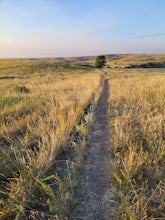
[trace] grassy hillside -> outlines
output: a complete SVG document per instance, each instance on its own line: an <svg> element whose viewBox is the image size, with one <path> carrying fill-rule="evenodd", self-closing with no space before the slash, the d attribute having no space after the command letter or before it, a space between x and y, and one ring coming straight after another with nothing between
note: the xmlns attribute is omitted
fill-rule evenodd
<svg viewBox="0 0 165 220"><path fill-rule="evenodd" d="M0 69L5 67L8 68L16 66L25 65L30 65L35 64L39 62L58 63L69 64L83 66L89 66L94 67L95 65L95 60L96 56L84 56L80 57L67 57L53 58L33 59L27 59L23 60L19 59L13 60L15 59L0 59ZM106 67L118 68L119 67L126 67L132 65L138 65L150 63L161 63L165 62L165 54L153 54L149 55L145 54L113 54L111 55L106 55L106 60L107 62Z"/></svg>
<svg viewBox="0 0 165 220"><path fill-rule="evenodd" d="M165 62L165 54L155 54L151 55L143 54L116 54L112 55L106 55L106 58L107 62L106 67L110 67L114 68L121 67L126 67L132 65L136 65L145 64L150 62L154 62L159 63ZM94 67L95 65L95 56L85 56L83 57L75 57L65 58L45 59L45 61L54 62L71 63L69 64L80 65L90 66Z"/></svg>
<svg viewBox="0 0 165 220"><path fill-rule="evenodd" d="M60 188L62 184L58 178L54 176L54 184L56 183L59 188L60 195L56 196L48 184L46 186L45 178L49 179L46 172L51 165L55 163L56 157L64 148L69 139L70 135L75 132L84 110L94 95L100 83L100 73L96 70L90 70L78 69L68 66L31 61L15 60L17 61L9 60L1 63L0 76L0 160L1 164L0 169L0 219L26 219L27 207L30 213L36 205L42 207L42 209L47 208L52 216L60 212L60 208L65 216L66 204L70 198L68 189ZM85 129L82 124L82 129ZM55 175L53 172L51 175Z"/></svg>

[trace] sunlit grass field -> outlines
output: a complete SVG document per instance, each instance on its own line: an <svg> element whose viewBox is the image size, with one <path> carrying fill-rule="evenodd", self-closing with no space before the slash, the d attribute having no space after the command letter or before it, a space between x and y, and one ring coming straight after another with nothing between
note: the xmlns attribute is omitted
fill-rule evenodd
<svg viewBox="0 0 165 220"><path fill-rule="evenodd" d="M1 65L0 70L0 164L0 219L26 219L25 209L30 209L37 203L41 202L41 198L35 193L38 191L50 194L54 196L51 188L42 181L43 175L46 179L45 173L53 163L58 153L62 151L71 133L83 114L83 111L99 88L100 82L100 71L85 69L78 69L72 66L44 63L33 61L23 61L21 60L11 64L8 60ZM47 206L51 206L51 197L49 201L43 201ZM58 212L57 207L54 207L54 213Z"/></svg>
<svg viewBox="0 0 165 220"><path fill-rule="evenodd" d="M154 69L142 70L118 70L116 73L115 70L108 73L110 87L109 112L110 127L111 135L112 157L111 165L115 196L115 199L118 203L116 212L117 214L117 219L129 220L156 219L165 219L165 69L155 70Z"/></svg>
<svg viewBox="0 0 165 220"><path fill-rule="evenodd" d="M26 219L30 216L34 218L38 208L42 208L48 216L40 214L37 218L54 219L64 218L67 206L72 210L76 205L76 200L69 205L70 198L69 187L75 184L69 172L67 187L55 173L47 172L54 163L59 154L63 151L71 136L75 131L87 106L95 96L96 103L102 88L100 81L100 70L85 68L52 62L44 62L40 60L0 60L0 175L0 219ZM109 79L110 90L109 105L110 140L112 149L111 154L111 166L116 206L116 219L128 220L165 219L165 129L165 69L109 69L104 69L105 77ZM53 180L59 186L60 196L55 194L48 182ZM82 124L85 133L85 128Z"/></svg>

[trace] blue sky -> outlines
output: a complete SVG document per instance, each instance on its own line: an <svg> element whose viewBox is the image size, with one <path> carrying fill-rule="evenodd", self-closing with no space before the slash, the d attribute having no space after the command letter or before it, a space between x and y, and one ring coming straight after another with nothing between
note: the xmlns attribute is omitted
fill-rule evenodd
<svg viewBox="0 0 165 220"><path fill-rule="evenodd" d="M165 53L165 0L0 0L0 58L11 57L50 57L73 56L105 54L124 53Z"/></svg>

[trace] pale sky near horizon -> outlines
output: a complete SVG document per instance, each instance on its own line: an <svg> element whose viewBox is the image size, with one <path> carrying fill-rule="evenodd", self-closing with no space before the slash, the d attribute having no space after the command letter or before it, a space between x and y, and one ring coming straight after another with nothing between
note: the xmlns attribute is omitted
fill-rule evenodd
<svg viewBox="0 0 165 220"><path fill-rule="evenodd" d="M27 57L52 57L73 56L124 53L165 53L165 0L0 0L0 58Z"/></svg>

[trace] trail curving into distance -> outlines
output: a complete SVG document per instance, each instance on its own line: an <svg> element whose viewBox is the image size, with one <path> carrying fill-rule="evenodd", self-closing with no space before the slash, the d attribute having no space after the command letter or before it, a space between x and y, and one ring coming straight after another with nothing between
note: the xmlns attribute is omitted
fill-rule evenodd
<svg viewBox="0 0 165 220"><path fill-rule="evenodd" d="M73 220L110 220L114 219L113 216L112 210L115 203L113 200L113 195L110 178L111 174L110 167L110 145L109 141L110 137L108 118L108 105L107 100L109 96L109 89L108 80L105 80L102 94L97 106L95 116L95 121L92 133L91 141L90 145L87 149L87 158L84 165L84 168L80 177L80 185L77 191L76 197L78 204L72 215L70 219Z"/></svg>

